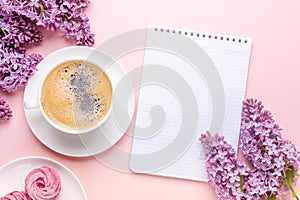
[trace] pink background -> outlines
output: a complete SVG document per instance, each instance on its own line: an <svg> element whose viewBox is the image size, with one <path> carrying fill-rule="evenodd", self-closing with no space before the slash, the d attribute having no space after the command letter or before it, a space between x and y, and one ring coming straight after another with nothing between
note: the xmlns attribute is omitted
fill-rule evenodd
<svg viewBox="0 0 300 200"><path fill-rule="evenodd" d="M171 1L153 0L148 1L134 0L121 1L115 0L105 1L93 0L87 12L90 18L92 31L96 33L96 46L114 35L134 29L147 27L152 24L158 24L198 30L209 31L248 36L253 39L253 45L247 87L247 97L254 97L262 100L266 107L272 111L277 121L283 129L283 135L294 142L300 149L300 130L298 113L300 113L300 96L298 92L300 88L300 61L299 57L300 47L300 18L299 14L300 4L298 0L283 1L279 0L250 1L242 0L228 0L224 1L210 0L187 0L183 1L175 0ZM48 149L38 141L32 133L26 121L23 109L23 94L25 90L21 89L12 94L0 93L0 95L5 97L13 110L14 117L9 122L0 124L0 144L1 150L0 165L19 157L28 156L44 156L60 161L71 169L81 181L90 200L109 199L130 199L134 200L143 199L187 199L191 200L208 199L216 199L213 189L206 183L144 175L127 174L116 171L102 165L93 158L71 158L60 155ZM45 36L45 42L30 51L43 53L44 57L57 49L74 44L64 40L59 34L50 33ZM300 183L295 191L300 195ZM132 63L142 62L136 60L131 56ZM126 66L127 70L133 66Z"/></svg>

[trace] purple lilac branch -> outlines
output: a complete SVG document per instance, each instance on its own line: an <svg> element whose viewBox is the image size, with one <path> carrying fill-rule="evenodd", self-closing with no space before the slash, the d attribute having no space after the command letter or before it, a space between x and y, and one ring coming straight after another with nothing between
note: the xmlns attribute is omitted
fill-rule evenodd
<svg viewBox="0 0 300 200"><path fill-rule="evenodd" d="M203 146L203 149L207 159L206 161L206 165L209 182L215 188L218 200L257 200L261 199L258 193L249 191L253 186L257 190L259 190L259 185L251 185L253 180L254 176L249 178L249 174L254 173L253 171L238 158L232 146L225 141L223 136L216 135L212 136L208 131L206 134L202 134L201 138L199 139Z"/></svg>
<svg viewBox="0 0 300 200"><path fill-rule="evenodd" d="M6 52L0 49L0 84L3 90L9 92L15 91L17 89L22 86L26 85L30 77L32 77L36 71L36 67L38 63L42 60L42 56L39 54L31 54L27 56L25 54L14 52Z"/></svg>
<svg viewBox="0 0 300 200"><path fill-rule="evenodd" d="M218 199L264 199L273 200L280 199L287 191L291 191L294 198L299 199L293 188L293 186L298 176L299 163L300 161L299 153L295 147L290 141L283 139L280 133L281 130L272 117L271 113L263 108L262 104L256 100L252 99L247 99L243 104L242 122L241 129L241 148L245 156L252 165L250 168L239 160L234 150L224 139L224 137L216 135L213 136L209 133L203 134L200 139L207 159L206 163L209 181L216 189ZM242 191L237 191L239 187Z"/></svg>
<svg viewBox="0 0 300 200"><path fill-rule="evenodd" d="M270 111L264 109L262 103L254 99L246 99L243 104L242 120L241 125L241 143L240 147L244 155L251 163L253 167L265 174L265 182L264 189L272 191L270 195L278 197L289 189L291 190L292 183L295 183L298 175L300 156L299 158L299 153L294 145L290 141L283 139L280 132L281 130L274 120ZM293 175L292 180L286 180L287 176L290 171Z"/></svg>
<svg viewBox="0 0 300 200"><path fill-rule="evenodd" d="M1 7L0 12L0 29L1 45L1 49L6 51L8 52L12 52L25 53L26 50L24 46L26 44L30 44L39 43L42 41L42 37L41 33L33 23L27 18L14 12L9 12L5 11L3 7Z"/></svg>
<svg viewBox="0 0 300 200"><path fill-rule="evenodd" d="M19 15L14 12L9 12L1 6L0 11L0 35L1 39L0 48L0 85L3 91L11 92L14 91L20 87L26 85L29 78L33 75L36 70L36 66L42 58L42 56L38 54L25 55L26 50L25 45L29 45L41 42L42 37L40 32L35 25L33 25L29 19L23 16Z"/></svg>
<svg viewBox="0 0 300 200"><path fill-rule="evenodd" d="M16 0L3 0L3 6L9 11L13 11L20 15L25 16L38 26L42 26L48 30L54 31L59 30L63 34L66 39L74 39L77 45L93 46L94 42L94 34L91 33L90 29L89 20L87 16L84 12L90 2L89 0L28 0L24 1Z"/></svg>
<svg viewBox="0 0 300 200"><path fill-rule="evenodd" d="M7 104L5 100L0 97L0 121L5 121L9 120L12 116L12 111L8 104Z"/></svg>

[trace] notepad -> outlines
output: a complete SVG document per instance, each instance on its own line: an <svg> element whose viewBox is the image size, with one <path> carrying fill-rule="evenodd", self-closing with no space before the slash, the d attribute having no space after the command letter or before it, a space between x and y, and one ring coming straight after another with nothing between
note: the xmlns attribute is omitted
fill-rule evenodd
<svg viewBox="0 0 300 200"><path fill-rule="evenodd" d="M201 145L198 140L200 136L208 130L220 133L237 151L239 139L242 105L245 94L248 69L252 42L250 38L217 33L197 31L167 27L154 26L149 29L148 34L141 83L130 162L130 168L134 172L200 181L207 181L206 162Z"/></svg>

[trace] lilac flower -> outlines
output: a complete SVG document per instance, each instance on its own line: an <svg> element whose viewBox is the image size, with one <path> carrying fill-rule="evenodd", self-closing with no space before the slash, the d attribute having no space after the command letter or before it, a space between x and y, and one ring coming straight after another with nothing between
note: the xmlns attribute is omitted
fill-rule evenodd
<svg viewBox="0 0 300 200"><path fill-rule="evenodd" d="M20 87L26 85L30 77L32 77L36 71L36 67L38 63L42 60L42 56L38 54L30 54L28 57L23 54L15 52L6 52L2 50L0 50L0 85L4 91L10 92L14 91Z"/></svg>
<svg viewBox="0 0 300 200"><path fill-rule="evenodd" d="M4 121L9 120L12 116L12 111L9 106L4 99L0 98L0 121Z"/></svg>
<svg viewBox="0 0 300 200"><path fill-rule="evenodd" d="M222 136L215 135L213 136L208 132L202 135L200 139L207 159L206 164L207 171L210 184L215 187L216 192L218 199L223 200L247 199L254 200L267 199L265 200L282 199L282 194L285 194L289 189L292 193L292 196L299 199L293 188L297 176L296 173L299 168L299 153L291 142L281 138L279 127L274 122L269 111L262 111L262 104L255 101L250 100L247 102L257 103L256 106L248 107L244 105L244 110L257 113L243 112L242 130L245 136L241 136L242 142L242 147L246 157L252 162L254 168L250 168L236 157L237 155L231 145L226 142ZM262 132L252 132L248 130L259 130ZM260 124L265 121L264 125ZM265 130L267 128L272 130Z"/></svg>
<svg viewBox="0 0 300 200"><path fill-rule="evenodd" d="M89 20L87 16L83 12L89 3L89 1L63 1L59 0L58 3L61 13L61 18L62 26L60 26L60 30L64 35L67 39L71 39L71 38L76 40L76 44L79 45L92 46L94 43L94 34L91 33L90 30Z"/></svg>
<svg viewBox="0 0 300 200"><path fill-rule="evenodd" d="M55 0L25 0L21 1L9 0L2 0L3 2L2 8L3 7L9 13L14 12L18 15L24 16L28 18L32 23L39 25L41 25L50 30L51 30L49 26L48 28L49 23L47 22L51 16L55 16L58 6Z"/></svg>
<svg viewBox="0 0 300 200"><path fill-rule="evenodd" d="M300 158L299 153L294 145L290 141L283 139L280 132L281 130L272 117L271 112L267 110L263 110L263 104L253 99L247 99L243 104L243 108L241 128L241 143L240 147L247 159L252 163L253 167L260 171L264 174L265 184L261 186L270 191L265 198L269 198L273 196L278 197L282 194L281 188L285 187L291 190L294 197L298 198L294 192L292 187L292 183L295 182L297 176L296 172L298 171Z"/></svg>
<svg viewBox="0 0 300 200"><path fill-rule="evenodd" d="M94 42L94 34L91 33L90 29L89 20L87 16L83 13L89 4L89 0L65 0L67 1L59 0L31 0L21 1L7 0L3 0L3 7L9 12L14 12L21 16L25 16L37 25L45 28L52 31L60 30L64 36L68 39L74 39L77 45L93 46Z"/></svg>
<svg viewBox="0 0 300 200"><path fill-rule="evenodd" d="M41 42L42 38L41 33L33 23L27 18L23 16L15 14L14 12L10 13L6 13L1 6L0 11L0 28L1 48L4 50L8 51L12 51L20 53L25 53L25 49L24 44L32 44Z"/></svg>
<svg viewBox="0 0 300 200"><path fill-rule="evenodd" d="M201 138L199 139L202 144L204 152L207 158L206 163L207 171L210 184L216 188L216 192L218 200L257 200L261 199L259 194L260 190L260 184L254 180L254 176L252 175L250 179L249 178L250 174L255 174L251 169L240 160L238 159L236 154L232 146L225 141L223 136L216 135L212 136L208 131L206 134L202 134Z"/></svg>

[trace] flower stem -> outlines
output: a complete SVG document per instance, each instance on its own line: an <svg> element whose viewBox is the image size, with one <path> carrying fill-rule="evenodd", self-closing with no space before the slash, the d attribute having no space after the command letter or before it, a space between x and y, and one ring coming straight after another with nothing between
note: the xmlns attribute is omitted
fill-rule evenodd
<svg viewBox="0 0 300 200"><path fill-rule="evenodd" d="M284 182L285 182L287 186L290 190L292 192L292 196L297 200L299 200L299 198L296 193L292 185L292 182L290 181L286 178L284 178Z"/></svg>
<svg viewBox="0 0 300 200"><path fill-rule="evenodd" d="M292 195L295 199L299 200L299 198L294 190L292 186L290 188L291 192L292 190Z"/></svg>

